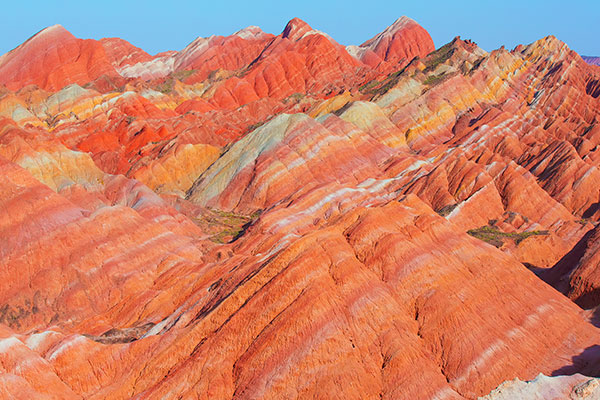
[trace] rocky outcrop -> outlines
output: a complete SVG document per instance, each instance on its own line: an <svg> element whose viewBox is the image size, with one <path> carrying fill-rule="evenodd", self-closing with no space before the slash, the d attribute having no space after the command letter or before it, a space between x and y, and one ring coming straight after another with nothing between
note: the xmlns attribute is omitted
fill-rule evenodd
<svg viewBox="0 0 600 400"><path fill-rule="evenodd" d="M513 381L508 381L502 384L488 395L479 398L483 400L491 400L514 399L518 398L536 400L557 399L569 399L574 400L595 399L600 397L600 380L596 378L591 378L580 375L549 377L540 374L533 380L524 382L515 378Z"/></svg>
<svg viewBox="0 0 600 400"><path fill-rule="evenodd" d="M416 22L404 17L362 45L345 47L300 19L292 19L278 36L250 26L229 36L198 38L183 50L152 56L120 39L79 40L58 26L46 29L0 59L0 76L6 86L0 97L0 397L105 399L144 398L429 398L472 399L481 396L593 396L598 374L600 333L589 310L597 306L600 136L599 72L553 36L525 46L488 52L459 37L434 51L430 36Z"/></svg>

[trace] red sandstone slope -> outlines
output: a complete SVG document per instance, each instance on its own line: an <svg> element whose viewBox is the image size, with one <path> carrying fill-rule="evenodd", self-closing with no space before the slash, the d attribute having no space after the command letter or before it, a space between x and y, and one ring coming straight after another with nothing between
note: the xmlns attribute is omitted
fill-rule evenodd
<svg viewBox="0 0 600 400"><path fill-rule="evenodd" d="M220 37L198 38L177 54L174 58L174 69L178 71L183 70L194 70L194 81L200 81L206 79L209 73L220 69L232 71L236 71L247 66L256 59L274 35L264 33L259 27L252 26L241 30L228 37Z"/></svg>
<svg viewBox="0 0 600 400"><path fill-rule="evenodd" d="M140 149L149 143L157 144L154 149L199 143L220 146L247 132L248 128L286 110L299 111L307 109L316 98L333 95L343 90L354 90L367 79L381 76L350 56L345 49L323 33L313 30L303 21L295 19L288 24L281 35L275 38L254 27L247 28L225 38L198 39L176 55L156 57L152 60L128 64L118 69L123 76L145 78L167 74L172 70L178 69L166 82L159 85L158 89L175 95L175 102L183 102L175 110L185 117L176 116L154 101L137 96L116 101L117 110L112 111L109 122L106 114L84 119L70 118L71 124L65 123L57 129L65 132L64 141L68 146L92 152L95 160L106 172L134 173L139 169L146 169L151 160L144 157L146 152ZM204 80L201 99L195 92L187 93L183 87L179 90L179 79L191 84L206 77L211 72L215 77ZM113 40L105 41L117 49L131 48ZM138 57L138 50L133 48L133 58ZM120 58L108 53L115 63ZM396 35L394 41L402 41L402 36ZM173 117L165 124L166 116Z"/></svg>
<svg viewBox="0 0 600 400"><path fill-rule="evenodd" d="M574 300L594 292L598 284L595 257L600 179L599 72L553 36L510 51L502 49L490 53L458 38L434 52L430 36L412 20L403 18L358 48L345 48L299 19L291 20L277 37L252 26L227 37L199 38L182 51L151 56L121 40L79 41L58 28L41 33L0 60L15 71L26 54L53 58L39 46L57 34L70 55L83 43L99 51L114 71L101 76L89 71L57 78L82 66L59 57L54 68L37 72L37 86L14 91L33 79L30 69L0 96L0 397L119 399L132 398L471 398L486 394L505 380L533 378L539 374L599 374L598 330L579 307L529 270L570 277ZM56 82L78 83L64 88Z"/></svg>
<svg viewBox="0 0 600 400"><path fill-rule="evenodd" d="M100 43L94 40L82 40L76 38L58 24L41 31L20 46L0 58L0 83L12 90L16 90L28 85L34 84L41 88L51 90L58 90L71 83L83 84L93 80L103 75L113 76L117 75L107 56L103 47Z"/></svg>
<svg viewBox="0 0 600 400"><path fill-rule="evenodd" d="M405 65L415 57L423 57L435 50L433 41L426 30L410 18L404 16L396 20L393 24L371 39L358 46L349 46L348 50L365 63L385 73L395 72L401 66Z"/></svg>
<svg viewBox="0 0 600 400"><path fill-rule="evenodd" d="M246 72L239 77L233 76L216 87L212 100L213 104L226 108L235 108L261 98L267 97L281 100L295 94L321 96L330 96L356 87L367 79L377 77L377 73L348 54L344 47L322 32L312 29L305 21L295 18L287 24L281 35L270 40Z"/></svg>
<svg viewBox="0 0 600 400"><path fill-rule="evenodd" d="M134 46L125 40L118 38L104 38L100 40L100 42L104 48L110 63L116 68L122 68L128 65L136 64L137 63L150 61L154 58L143 50Z"/></svg>
<svg viewBox="0 0 600 400"><path fill-rule="evenodd" d="M589 231L550 271L544 271L541 275L542 278L560 290L580 306L587 309L592 309L600 306L600 294L599 290L600 282L600 254L599 250L600 242L600 234L597 227Z"/></svg>
<svg viewBox="0 0 600 400"><path fill-rule="evenodd" d="M403 58L409 60L413 57L417 56L421 57L425 56L435 49L431 38L426 30L424 29L413 20L407 17L401 17L385 30L361 45L360 47L370 49L382 59L388 62L392 62Z"/></svg>

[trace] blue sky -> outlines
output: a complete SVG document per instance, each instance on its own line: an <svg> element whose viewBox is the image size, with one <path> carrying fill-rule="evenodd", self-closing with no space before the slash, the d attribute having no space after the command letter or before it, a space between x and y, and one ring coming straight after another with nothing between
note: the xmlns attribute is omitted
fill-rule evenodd
<svg viewBox="0 0 600 400"><path fill-rule="evenodd" d="M542 1L538 0L456 1L449 0L343 1L286 0L269 2L256 0L234 1L163 1L65 0L45 1L12 1L2 5L2 23L0 27L0 54L9 51L46 26L61 24L76 36L83 38L120 37L153 54L164 50L180 50L198 36L227 35L249 25L257 25L267 32L279 34L288 20L294 17L301 17L314 28L327 32L342 44L360 44L382 30L400 16L406 15L414 19L429 31L437 47L449 42L453 37L459 35L464 39L470 38L488 51L504 45L509 49L520 43L528 43L551 34L566 42L571 48L584 55L600 55L600 0Z"/></svg>

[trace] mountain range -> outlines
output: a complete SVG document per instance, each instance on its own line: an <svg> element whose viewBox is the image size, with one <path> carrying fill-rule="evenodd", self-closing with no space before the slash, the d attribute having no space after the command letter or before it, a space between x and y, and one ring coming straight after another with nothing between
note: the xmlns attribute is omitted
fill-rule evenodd
<svg viewBox="0 0 600 400"><path fill-rule="evenodd" d="M252 25L229 36L199 37L182 50L151 55L120 38L78 39L59 24L45 29L0 58L0 363L0 397L17 399L312 398L369 399L486 399L568 397L593 399L600 395L600 237L600 68L552 35L511 50L484 51L475 42L458 37L437 49L427 31L411 18L403 17L361 45L344 46L296 17L277 36Z"/></svg>

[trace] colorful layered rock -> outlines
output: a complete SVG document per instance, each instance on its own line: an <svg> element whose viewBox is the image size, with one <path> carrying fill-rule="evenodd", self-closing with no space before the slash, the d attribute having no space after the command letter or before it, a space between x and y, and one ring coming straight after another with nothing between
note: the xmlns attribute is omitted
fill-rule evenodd
<svg viewBox="0 0 600 400"><path fill-rule="evenodd" d="M397 20L382 32L359 46L348 46L347 50L358 59L384 73L396 72L399 68L409 63L415 57L424 57L436 49L428 32L413 20L405 16Z"/></svg>
<svg viewBox="0 0 600 400"><path fill-rule="evenodd" d="M151 55L121 39L80 40L58 26L47 28L0 59L0 203L0 396L31 398L216 398L471 399L481 396L594 396L600 362L597 308L600 183L600 71L552 36L509 51L502 48L489 53L460 37L436 50L428 33L413 20L403 17L361 46L344 46L296 17L276 36L252 26L228 36L199 37L183 50Z"/></svg>
<svg viewBox="0 0 600 400"><path fill-rule="evenodd" d="M0 83L13 91L29 85L35 85L41 88L54 91L61 89L65 86L72 83L84 84L94 80L103 75L112 76L118 75L109 60L103 46L98 41L77 39L60 25L56 25L43 30L12 51L0 57Z"/></svg>

